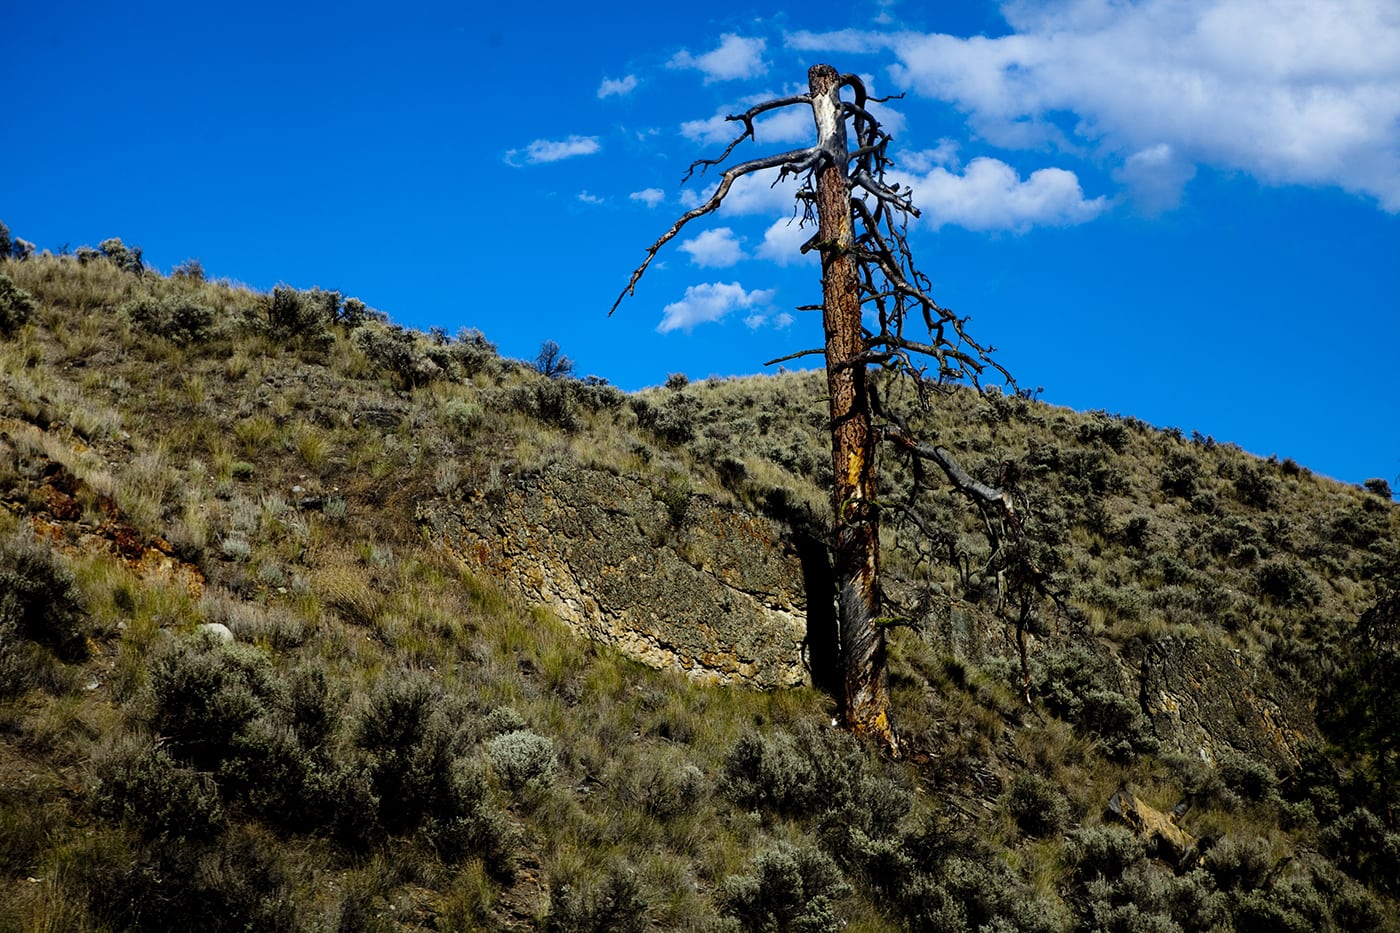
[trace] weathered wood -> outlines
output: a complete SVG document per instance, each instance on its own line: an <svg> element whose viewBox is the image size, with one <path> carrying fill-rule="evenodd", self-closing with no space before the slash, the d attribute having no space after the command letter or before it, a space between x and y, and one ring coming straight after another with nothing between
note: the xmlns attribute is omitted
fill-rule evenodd
<svg viewBox="0 0 1400 933"><path fill-rule="evenodd" d="M830 402L834 470L833 503L836 525L834 564L844 685L843 714L847 727L855 733L873 736L895 751L897 745L890 716L885 637L876 620L879 615L878 560L878 520L875 485L875 443L866 368L861 360L866 350L850 194L846 129L839 96L842 78L830 65L815 65L809 71L810 97L822 160L816 171L817 240L821 254L826 367Z"/></svg>

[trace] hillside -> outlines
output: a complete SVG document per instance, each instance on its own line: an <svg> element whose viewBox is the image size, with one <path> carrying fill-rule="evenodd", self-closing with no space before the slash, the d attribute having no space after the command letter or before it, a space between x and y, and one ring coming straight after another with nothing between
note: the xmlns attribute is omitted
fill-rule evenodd
<svg viewBox="0 0 1400 933"><path fill-rule="evenodd" d="M886 455L882 482L892 505L885 550L895 709L907 754L893 762L830 728L822 542L830 516L822 377L811 373L669 384L633 395L501 357L480 332L416 334L334 291L252 290L206 278L196 262L161 277L117 240L72 255L0 258L0 932L58 930L1396 930L1400 851L1394 783L1400 512L1387 498L1219 443L1102 412L1076 413L1010 395L950 391L925 408L892 392L888 401L981 477L1016 463L1035 555L1066 595L1011 625L979 516L947 489L909 501L909 468Z"/></svg>

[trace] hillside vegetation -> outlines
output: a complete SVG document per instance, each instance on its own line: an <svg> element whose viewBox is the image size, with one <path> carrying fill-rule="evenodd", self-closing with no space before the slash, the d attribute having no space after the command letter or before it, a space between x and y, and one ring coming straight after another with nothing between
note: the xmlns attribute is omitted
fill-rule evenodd
<svg viewBox="0 0 1400 933"><path fill-rule="evenodd" d="M6 239L0 296L0 931L237 930L635 930L1220 931L1397 929L1400 864L1394 769L1400 689L1400 517L1382 482L1352 488L1227 444L1101 412L1077 413L1010 395L949 391L926 408L890 392L921 434L954 450L969 470L989 478L1015 463L1037 558L1067 594L1064 607L1042 606L1020 640L1005 614L979 518L950 493L907 502L908 469L888 456L882 481L901 518L886 524L887 591L902 610L891 629L892 683L905 756L892 761L831 728L835 702L820 690L700 686L677 671L653 670L588 640L445 550L420 521L427 501L478 509L546 467L595 468L640 478L680 524L695 496L819 538L830 517L822 376L812 373L669 384L635 394L500 357L482 333L414 333L335 291L252 290L208 279L194 261L162 277L117 239L69 256L19 255Z"/></svg>

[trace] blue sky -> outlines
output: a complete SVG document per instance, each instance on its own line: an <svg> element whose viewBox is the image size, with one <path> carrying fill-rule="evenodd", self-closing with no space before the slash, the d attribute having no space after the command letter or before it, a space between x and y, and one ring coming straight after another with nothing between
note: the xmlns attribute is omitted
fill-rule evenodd
<svg viewBox="0 0 1400 933"><path fill-rule="evenodd" d="M864 75L875 94L904 93L883 110L901 172L923 213L909 237L937 299L964 316L1022 383L1052 403L1119 412L1287 458L1348 482L1400 475L1400 7L1392 0L1158 0L1043 3L564 4L551 1L509 4L13 4L0 21L0 80L8 91L0 137L0 217L16 234L53 251L120 236L162 270L197 257L210 274L266 289L278 284L339 289L413 327L480 328L509 355L531 359L542 340L556 339L584 372L632 389L684 372L694 378L761 371L763 360L821 343L819 317L794 308L820 300L816 266L797 254L789 191L762 183L737 188L730 205L675 239L613 318L605 314L648 245L706 190L707 178L679 184L690 160L722 152L730 128L717 119L759 100L802 90L813 62ZM810 143L810 114L795 110L765 122L735 156L745 159Z"/></svg>

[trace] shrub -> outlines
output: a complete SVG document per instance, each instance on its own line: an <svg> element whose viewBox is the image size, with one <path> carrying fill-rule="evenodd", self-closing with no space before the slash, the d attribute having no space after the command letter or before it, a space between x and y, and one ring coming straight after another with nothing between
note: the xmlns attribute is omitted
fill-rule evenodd
<svg viewBox="0 0 1400 933"><path fill-rule="evenodd" d="M545 933L639 933L650 928L647 919L648 904L643 896L634 872L616 865L596 892L590 892L566 881L557 881L551 886L549 915L544 925Z"/></svg>
<svg viewBox="0 0 1400 933"><path fill-rule="evenodd" d="M207 337L215 320L215 312L208 306L177 296L158 299L153 296L144 296L125 303L120 310L134 327L180 344L196 343Z"/></svg>
<svg viewBox="0 0 1400 933"><path fill-rule="evenodd" d="M1242 755L1230 755L1224 757L1219 764L1219 773L1221 778L1229 788L1245 800L1254 803L1260 803L1276 797L1279 781L1277 773L1267 763Z"/></svg>
<svg viewBox="0 0 1400 933"><path fill-rule="evenodd" d="M1006 804L1011 815L1022 832L1035 837L1051 836L1060 833L1069 822L1071 815L1068 801L1055 783L1029 771L1022 771L1015 776L1005 796Z"/></svg>
<svg viewBox="0 0 1400 933"><path fill-rule="evenodd" d="M467 378L472 378L478 374L499 366L499 358L496 345L490 342L480 330L473 328L464 328L458 332L455 342L451 345L450 354Z"/></svg>
<svg viewBox="0 0 1400 933"><path fill-rule="evenodd" d="M302 293L287 286L277 286L263 300L264 324L269 335L280 340L305 343L314 346L327 344L333 338L326 328L338 318L341 299L339 292L328 292L316 289Z"/></svg>
<svg viewBox="0 0 1400 933"><path fill-rule="evenodd" d="M389 831L397 833L414 830L431 812L449 810L453 795L453 766L463 744L459 729L451 724L440 706L442 694L425 676L415 673L400 673L385 677L376 685L354 731L356 745L369 754L369 773L375 795L380 799L379 817Z"/></svg>
<svg viewBox="0 0 1400 933"><path fill-rule="evenodd" d="M1321 588L1317 581L1300 566L1293 561L1267 561L1256 571L1256 580L1260 593L1280 606L1293 607L1315 604L1321 595Z"/></svg>
<svg viewBox="0 0 1400 933"><path fill-rule="evenodd" d="M129 739L119 743L98 760L96 766L97 784L93 794L93 810L99 815L126 823L147 840L205 840L217 836L225 826L225 813L217 788L210 774L176 762L164 747L139 739Z"/></svg>
<svg viewBox="0 0 1400 933"><path fill-rule="evenodd" d="M1380 818L1365 808L1356 808L1322 831L1320 839L1321 848L1336 864L1353 877L1362 882L1375 885L1382 890L1393 894L1400 891L1400 833L1390 831Z"/></svg>
<svg viewBox="0 0 1400 933"><path fill-rule="evenodd" d="M1240 501L1245 504L1261 510L1270 510L1276 505L1279 493L1279 482L1266 474L1261 464L1251 462L1246 464L1238 473L1234 480L1235 492Z"/></svg>
<svg viewBox="0 0 1400 933"><path fill-rule="evenodd" d="M352 343L366 355L374 365L396 377L402 388L409 389L426 385L442 375L441 367L422 352L415 334L398 326L373 323L356 328L351 336Z"/></svg>
<svg viewBox="0 0 1400 933"><path fill-rule="evenodd" d="M182 279L190 282L199 283L206 281L206 274L200 260L196 258L190 258L172 268L171 277L177 279Z"/></svg>
<svg viewBox="0 0 1400 933"><path fill-rule="evenodd" d="M844 830L856 830L875 839L890 834L912 805L907 789L871 771L864 752L852 736L834 729L820 729L804 722L794 735L779 731L765 735L750 733L742 736L726 758L720 786L741 806L786 816L813 819ZM838 846L853 842L846 833L833 837Z"/></svg>
<svg viewBox="0 0 1400 933"><path fill-rule="evenodd" d="M1190 500L1196 491L1196 485L1200 475L1200 464L1195 455L1185 451L1169 451L1161 472L1160 485L1163 491L1175 497Z"/></svg>
<svg viewBox="0 0 1400 933"><path fill-rule="evenodd" d="M353 730L355 744L365 755L362 765L343 771L337 781L337 821L342 838L352 842L370 842L381 829L396 835L419 831L445 860L456 861L471 855L479 855L494 874L508 876L511 835L502 816L490 803L482 770L466 762L461 753L465 744L464 725L460 713L450 708L443 693L425 676L414 671L388 675L376 685Z"/></svg>
<svg viewBox="0 0 1400 933"><path fill-rule="evenodd" d="M1393 493L1388 481L1382 478L1370 478L1365 481L1363 485L1366 490L1386 500L1393 500Z"/></svg>
<svg viewBox="0 0 1400 933"><path fill-rule="evenodd" d="M706 794L707 784L704 773L691 763L677 767L662 765L652 765L636 776L635 798L649 815L664 820L693 811Z"/></svg>
<svg viewBox="0 0 1400 933"><path fill-rule="evenodd" d="M573 361L562 353L560 346L554 340L546 340L541 345L534 362L535 370L549 379L556 379L571 376L574 371L575 366Z"/></svg>
<svg viewBox="0 0 1400 933"><path fill-rule="evenodd" d="M1098 878L1112 880L1120 877L1127 868L1145 858L1146 851L1142 842L1129 830L1116 826L1093 826L1072 832L1067 839L1067 854L1073 867L1075 878L1082 883Z"/></svg>
<svg viewBox="0 0 1400 933"><path fill-rule="evenodd" d="M35 309L34 298L29 292L16 286L11 278L6 273L0 273L0 337L6 337L12 334L26 322Z"/></svg>
<svg viewBox="0 0 1400 933"><path fill-rule="evenodd" d="M146 846L129 861L112 861L102 866L83 866L96 913L104 922L100 928L156 933L174 930L198 930L202 933L240 933L251 930L291 933L305 928L304 917L299 917L292 873L285 866L272 840L255 828L238 827L209 842L178 842Z"/></svg>
<svg viewBox="0 0 1400 933"><path fill-rule="evenodd" d="M100 253L120 269L139 275L143 273L145 268L140 247L127 247L120 238L110 238L99 243Z"/></svg>
<svg viewBox="0 0 1400 933"><path fill-rule="evenodd" d="M443 413L447 420L464 439L470 437L486 422L485 414L480 405L473 402L460 399L452 399L443 407Z"/></svg>
<svg viewBox="0 0 1400 933"><path fill-rule="evenodd" d="M1064 651L1046 651L1035 659L1032 675L1034 688L1053 712L1092 735L1108 757L1118 761L1130 760L1138 754L1155 751L1159 744L1151 729L1151 724L1136 703L1121 693L1101 684L1101 664L1092 654L1076 645Z"/></svg>
<svg viewBox="0 0 1400 933"><path fill-rule="evenodd" d="M534 386L531 401L528 407L532 414L544 422L570 432L577 431L582 425L575 403L575 392L577 384L571 380L552 380L539 382Z"/></svg>
<svg viewBox="0 0 1400 933"><path fill-rule="evenodd" d="M675 391L683 389L689 385L690 381L687 375L682 372L669 374L665 382L665 388Z"/></svg>
<svg viewBox="0 0 1400 933"><path fill-rule="evenodd" d="M1274 860L1267 841L1256 837L1228 836L1208 851L1204 862L1205 868L1214 878L1218 887L1228 891L1248 891L1257 888L1263 884L1274 864Z"/></svg>
<svg viewBox="0 0 1400 933"><path fill-rule="evenodd" d="M14 533L0 540L0 633L7 629L15 635L48 648L65 661L85 660L89 653L81 597L72 572L56 558L51 549L26 533ZM11 643L11 638L5 638L0 650Z"/></svg>
<svg viewBox="0 0 1400 933"><path fill-rule="evenodd" d="M752 931L799 931L809 933L832 930L838 927L834 903L850 891L834 862L818 850L807 846L800 847L781 841L759 854L753 861L748 875L730 877L725 880L721 897L721 910L738 921L742 929Z"/></svg>
<svg viewBox="0 0 1400 933"><path fill-rule="evenodd" d="M660 404L655 405L640 397L633 398L633 406L640 425L650 430L662 441L675 445L687 443L694 438L700 413L700 403L694 395L681 389L667 394Z"/></svg>
<svg viewBox="0 0 1400 933"><path fill-rule="evenodd" d="M507 786L516 791L532 786L542 786L551 781L558 765L553 742L550 738L538 735L527 730L516 730L496 736L487 745L487 755L495 772Z"/></svg>
<svg viewBox="0 0 1400 933"><path fill-rule="evenodd" d="M281 701L281 684L275 679L269 660L252 646L224 643L206 636L172 643L157 654L150 665L148 726L162 738L175 756L203 770L214 771L234 752L235 739L254 721L269 714Z"/></svg>

